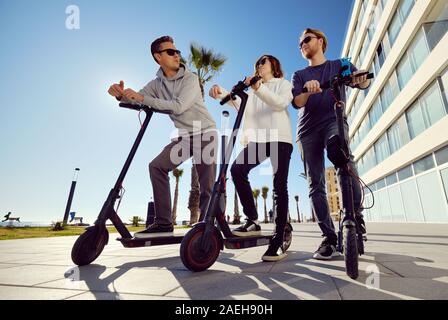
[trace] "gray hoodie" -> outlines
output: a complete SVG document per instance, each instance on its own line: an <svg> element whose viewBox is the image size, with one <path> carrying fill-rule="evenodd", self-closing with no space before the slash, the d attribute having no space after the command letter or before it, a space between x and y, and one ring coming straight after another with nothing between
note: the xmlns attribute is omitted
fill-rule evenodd
<svg viewBox="0 0 448 320"><path fill-rule="evenodd" d="M174 123L175 127L179 129L179 134L184 135L188 133L190 135L197 134L212 129L217 128L215 122L206 108L202 96L197 75L188 70L182 63L176 76L169 78L165 76L162 69L160 68L155 79L149 82L144 88L138 92L144 96L143 104L151 107L157 110L170 110L174 112L169 116Z"/></svg>

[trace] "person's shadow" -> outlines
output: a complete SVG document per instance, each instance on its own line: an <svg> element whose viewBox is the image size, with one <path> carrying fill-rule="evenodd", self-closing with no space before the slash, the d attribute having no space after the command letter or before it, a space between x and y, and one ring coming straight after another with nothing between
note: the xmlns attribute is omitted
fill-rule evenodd
<svg viewBox="0 0 448 320"><path fill-rule="evenodd" d="M126 263L116 267L117 271L104 278L100 276L107 270L106 266L94 264L78 268L79 281L84 281L90 291L96 298L121 299L120 294L114 287L114 282L133 268L163 268L171 272L177 280L190 299L233 299L232 296L242 296L251 298L260 297L272 300L298 300L296 292L300 291L302 296L312 299L321 296L331 299L344 299L344 291L348 293L361 290L365 290L357 299L369 298L380 299L401 299L405 298L430 299L434 297L434 293L448 292L448 284L433 279L448 276L448 271L444 269L418 265L417 262L433 262L410 256L379 253L366 253L371 259L360 258L360 262L365 262L382 267L390 271L389 275L379 275L380 279L379 290L369 290L366 286L366 279L373 274L360 269L360 277L356 280L346 280L341 277L332 277L327 275L325 271L317 272L315 267L320 267L324 270L329 270L345 272L345 268L314 260L311 252L303 252L289 251L287 259L271 264L270 270L293 263L294 267L287 266L288 272L263 272L266 262L248 263L241 261L234 255L239 251L233 250L229 252L221 252L217 262L236 267L243 271L237 273L228 271L208 270L197 273L188 271L181 262L180 257L170 257L158 258ZM416 279L411 276L405 277L389 269L385 261L403 261L407 264L406 268L416 275L431 275L432 279ZM329 289L334 288L332 284L322 285L325 281L335 281L338 292L327 296ZM68 278L73 277L72 271L67 271L64 277ZM422 285L427 286L429 290L422 290Z"/></svg>

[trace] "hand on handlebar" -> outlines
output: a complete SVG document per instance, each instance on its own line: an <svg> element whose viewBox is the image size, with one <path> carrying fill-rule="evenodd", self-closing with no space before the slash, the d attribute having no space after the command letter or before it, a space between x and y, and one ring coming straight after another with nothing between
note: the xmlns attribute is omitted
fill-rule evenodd
<svg viewBox="0 0 448 320"><path fill-rule="evenodd" d="M256 91L260 88L262 81L261 77L255 84L251 85L251 88L255 91ZM246 77L244 81L245 85L249 86L251 82L254 77Z"/></svg>
<svg viewBox="0 0 448 320"><path fill-rule="evenodd" d="M364 70L359 70L355 72L353 72L352 79L350 83L350 86L356 87L365 83L368 81L368 72L367 72ZM364 74L361 76L355 76L358 74L362 74L360 73ZM360 86L363 87L365 86Z"/></svg>
<svg viewBox="0 0 448 320"><path fill-rule="evenodd" d="M129 88L123 91L123 96L127 99L131 101L133 101L143 103L144 97L144 96L140 94Z"/></svg>
<svg viewBox="0 0 448 320"><path fill-rule="evenodd" d="M214 99L218 99L219 96L223 93L221 87L217 85L213 85L209 91L209 96L213 98Z"/></svg>
<svg viewBox="0 0 448 320"><path fill-rule="evenodd" d="M305 87L307 89L306 94L307 92L310 96L311 95L323 92L322 91L319 81L315 80L310 80L312 81L307 81L304 85L304 89Z"/></svg>

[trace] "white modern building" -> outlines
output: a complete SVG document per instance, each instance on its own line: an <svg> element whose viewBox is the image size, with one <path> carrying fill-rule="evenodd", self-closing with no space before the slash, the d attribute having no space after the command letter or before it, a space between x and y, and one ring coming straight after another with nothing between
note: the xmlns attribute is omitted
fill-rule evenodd
<svg viewBox="0 0 448 320"><path fill-rule="evenodd" d="M360 69L366 69L375 74L375 78L368 90L364 91L348 89L346 111L350 128L349 138L361 178L373 191L375 202L373 208L364 210L366 221L411 222L448 222L448 79L447 71L448 61L448 0L355 0L341 56L352 58L352 62ZM372 196L365 188L365 206L372 205Z"/></svg>

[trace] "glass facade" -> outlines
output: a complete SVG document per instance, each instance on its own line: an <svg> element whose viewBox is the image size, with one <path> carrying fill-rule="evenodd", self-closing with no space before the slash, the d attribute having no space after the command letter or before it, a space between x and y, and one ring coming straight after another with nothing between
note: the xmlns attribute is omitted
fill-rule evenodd
<svg viewBox="0 0 448 320"><path fill-rule="evenodd" d="M386 177L377 181L369 186L372 189L375 202L373 207L365 210L365 216L367 221L421 222L448 222L448 146L439 150L418 160L402 169L392 173ZM372 194L366 191L364 207L369 207L373 203Z"/></svg>
<svg viewBox="0 0 448 320"><path fill-rule="evenodd" d="M388 25L378 30L378 23L383 20L384 8L387 4L387 0L377 0L368 15L367 6L362 8L363 16L358 19L355 37L359 46L356 53L353 52L353 43L350 52L355 55L354 63L358 68L361 64L375 74L375 78L384 79L381 87L375 86L369 88L375 92L347 89L347 96L353 105L347 105L349 125L361 111L366 115L356 120L357 129L352 133L351 148L356 151L369 135L369 146L357 159L358 170L361 177L393 155L414 139L443 119L448 115L448 80L447 69L433 75L423 87L414 88L420 93L411 101L400 94L410 83L424 64L430 66L432 62L426 60L445 36L448 29L448 0L431 1L432 8L425 10L424 17L416 19L421 6L413 12L415 0L401 0L387 19ZM404 167L378 177L369 184L375 198L375 206L364 210L366 221L420 222L448 222L448 130L447 139L443 147L430 154L423 154L417 159L402 159ZM405 48L393 48L404 45L400 35L404 25L409 32L409 27L413 28L413 38ZM401 112L392 107L398 96L407 100ZM400 49L400 57L395 61L388 61L389 53ZM373 201L372 195L366 190L364 207L370 206ZM382 36L381 40L372 48L377 30ZM394 69L381 70L386 61ZM367 30L361 30L361 26L366 25L366 16L370 19L367 25ZM386 112L388 127L381 119ZM368 94L369 105L363 104ZM385 169L389 164L376 169ZM414 17L412 21L408 21L408 17ZM362 34L364 39L358 39ZM394 157L393 161L400 160Z"/></svg>

